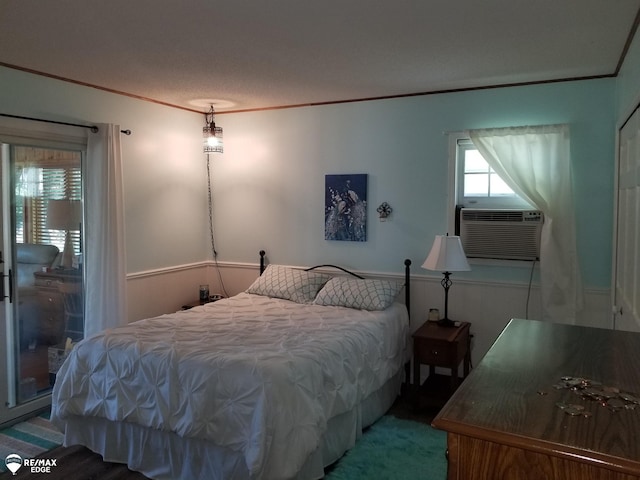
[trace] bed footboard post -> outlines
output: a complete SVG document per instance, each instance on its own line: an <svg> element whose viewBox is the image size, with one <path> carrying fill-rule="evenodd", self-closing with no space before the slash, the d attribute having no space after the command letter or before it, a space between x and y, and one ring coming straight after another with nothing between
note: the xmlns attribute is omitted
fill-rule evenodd
<svg viewBox="0 0 640 480"><path fill-rule="evenodd" d="M406 258L404 262L405 268L405 303L409 319L409 326L411 325L410 321L411 317L410 292L410 270L411 260ZM405 382L406 386L410 386L410 361L405 363Z"/></svg>
<svg viewBox="0 0 640 480"><path fill-rule="evenodd" d="M410 270L411 260L406 258L404 262L405 268L405 304L408 312L409 320L411 316L410 299Z"/></svg>
<svg viewBox="0 0 640 480"><path fill-rule="evenodd" d="M260 267L259 271L261 276L264 271L265 267L265 262L264 258L266 253L264 250L260 250L259 252L260 258Z"/></svg>

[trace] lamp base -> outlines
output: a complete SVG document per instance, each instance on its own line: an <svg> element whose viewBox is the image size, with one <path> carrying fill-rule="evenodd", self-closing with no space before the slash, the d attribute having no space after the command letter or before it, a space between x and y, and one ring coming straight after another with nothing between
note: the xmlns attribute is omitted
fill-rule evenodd
<svg viewBox="0 0 640 480"><path fill-rule="evenodd" d="M438 322L437 322L439 326L450 328L453 328L457 326L457 322L454 321L447 318L445 318L438 320Z"/></svg>
<svg viewBox="0 0 640 480"><path fill-rule="evenodd" d="M67 230L66 235L64 248L61 259L60 266L66 269L70 269L73 268L73 260L75 255L74 252L73 245L71 237L71 233Z"/></svg>

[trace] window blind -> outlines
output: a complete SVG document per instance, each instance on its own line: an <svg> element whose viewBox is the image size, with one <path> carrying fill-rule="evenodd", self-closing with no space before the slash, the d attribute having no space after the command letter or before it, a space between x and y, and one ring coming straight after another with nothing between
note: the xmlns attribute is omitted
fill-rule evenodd
<svg viewBox="0 0 640 480"><path fill-rule="evenodd" d="M16 165L16 242L23 243L51 244L58 247L61 252L64 248L66 231L47 228L47 206L50 199L59 199L82 200L82 178L80 152L64 152L68 155L57 159L50 155L32 155L28 160ZM82 233L77 229L70 232L75 255L81 251L80 239Z"/></svg>

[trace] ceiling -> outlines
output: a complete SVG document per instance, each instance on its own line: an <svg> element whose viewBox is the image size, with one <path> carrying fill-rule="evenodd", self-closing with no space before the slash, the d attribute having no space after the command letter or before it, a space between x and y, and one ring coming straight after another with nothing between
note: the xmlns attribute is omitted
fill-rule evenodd
<svg viewBox="0 0 640 480"><path fill-rule="evenodd" d="M271 0L108 0L0 0L0 64L199 112L214 103L217 113L381 98L503 85L616 75L631 35L637 27L640 0Z"/></svg>

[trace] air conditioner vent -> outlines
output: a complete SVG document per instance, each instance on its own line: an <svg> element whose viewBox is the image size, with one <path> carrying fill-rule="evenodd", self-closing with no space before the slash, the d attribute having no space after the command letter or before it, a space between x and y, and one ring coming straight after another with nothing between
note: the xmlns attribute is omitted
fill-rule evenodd
<svg viewBox="0 0 640 480"><path fill-rule="evenodd" d="M539 222L542 216L542 212L527 210L528 211L518 210L485 210L465 208L461 210L462 214L462 220L467 221L496 222L519 222L534 221Z"/></svg>
<svg viewBox="0 0 640 480"><path fill-rule="evenodd" d="M466 255L471 258L507 259L512 260L534 260L539 258L541 229L543 222L543 215L541 211L527 210L510 210L506 209L492 210L461 208L460 213L460 236Z"/></svg>

